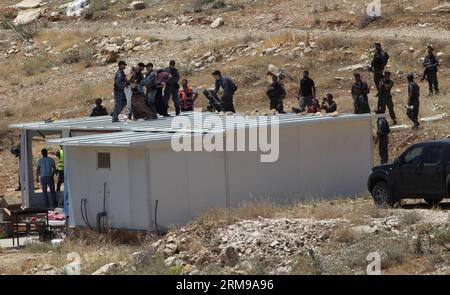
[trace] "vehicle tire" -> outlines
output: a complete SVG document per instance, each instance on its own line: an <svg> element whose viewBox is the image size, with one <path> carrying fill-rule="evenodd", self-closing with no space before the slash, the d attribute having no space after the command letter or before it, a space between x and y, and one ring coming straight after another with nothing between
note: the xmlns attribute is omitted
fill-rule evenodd
<svg viewBox="0 0 450 295"><path fill-rule="evenodd" d="M425 202L429 204L429 205L434 207L435 206L439 205L439 203L444 199L442 198L424 198Z"/></svg>
<svg viewBox="0 0 450 295"><path fill-rule="evenodd" d="M393 196L391 191L389 187L386 182L378 182L373 188L371 193L375 204L378 206L383 207L393 207L397 202Z"/></svg>

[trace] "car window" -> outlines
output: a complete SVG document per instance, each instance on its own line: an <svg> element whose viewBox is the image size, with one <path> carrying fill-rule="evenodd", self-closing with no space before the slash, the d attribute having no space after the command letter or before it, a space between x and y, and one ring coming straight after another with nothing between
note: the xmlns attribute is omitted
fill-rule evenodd
<svg viewBox="0 0 450 295"><path fill-rule="evenodd" d="M434 145L435 146L430 146L425 150L424 155L424 164L436 164L440 162L442 154L442 146Z"/></svg>
<svg viewBox="0 0 450 295"><path fill-rule="evenodd" d="M408 151L403 157L402 163L405 164L410 164L418 162L422 156L423 148L421 145L420 147L416 147Z"/></svg>

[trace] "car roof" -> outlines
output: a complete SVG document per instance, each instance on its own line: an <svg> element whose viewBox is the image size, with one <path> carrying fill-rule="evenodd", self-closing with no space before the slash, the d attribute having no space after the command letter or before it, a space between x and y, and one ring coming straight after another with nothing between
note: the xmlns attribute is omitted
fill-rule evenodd
<svg viewBox="0 0 450 295"><path fill-rule="evenodd" d="M413 146L423 145L438 144L450 144L450 139L440 139L436 140L432 140L424 142L417 143L412 145Z"/></svg>

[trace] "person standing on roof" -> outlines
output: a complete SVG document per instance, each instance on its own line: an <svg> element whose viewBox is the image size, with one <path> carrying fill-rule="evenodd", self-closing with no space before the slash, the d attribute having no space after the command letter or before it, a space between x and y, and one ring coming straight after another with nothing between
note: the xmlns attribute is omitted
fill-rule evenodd
<svg viewBox="0 0 450 295"><path fill-rule="evenodd" d="M52 158L48 157L48 152L46 148L41 150L42 157L38 160L36 177L37 182L40 183L42 190L46 207L53 209L55 208L56 196L54 180L53 175L55 174L56 170L55 162ZM48 189L50 189L50 197L48 194Z"/></svg>
<svg viewBox="0 0 450 295"><path fill-rule="evenodd" d="M179 89L180 88L179 83L180 76L178 70L175 66L176 64L174 60L169 61L169 68L168 66L165 70L168 74L169 72L169 77L165 84L164 93L164 104L165 104L167 109L168 109L169 103L170 98L172 98L174 105L176 115L180 115Z"/></svg>
<svg viewBox="0 0 450 295"><path fill-rule="evenodd" d="M370 71L373 72L374 76L374 82L377 90L379 90L379 88L380 82L383 77L383 73L386 66L390 58L390 57L382 48L381 43L376 42L378 43L375 43L375 53L373 59L371 63Z"/></svg>
<svg viewBox="0 0 450 295"><path fill-rule="evenodd" d="M215 70L212 74L215 80L215 89L212 91L217 95L221 87L223 90L223 95L221 103L221 107L223 112L231 112L235 113L234 100L234 95L238 88L232 79L226 76L222 76L221 72L219 70Z"/></svg>
<svg viewBox="0 0 450 295"><path fill-rule="evenodd" d="M407 75L408 85L408 102L406 107L407 109L407 115L409 119L413 122L413 129L417 129L419 126L419 119L418 121L419 112L420 100L419 102L420 92L420 88L418 84L414 81L414 75L415 74L411 73Z"/></svg>
<svg viewBox="0 0 450 295"><path fill-rule="evenodd" d="M307 108L313 105L313 101L316 97L316 88L315 83L309 76L309 71L304 70L306 71L303 72L303 77L300 81L300 86L298 96L299 104L299 108L300 112L303 112L307 110Z"/></svg>
<svg viewBox="0 0 450 295"><path fill-rule="evenodd" d="M286 95L286 91L283 84L276 75L270 74L272 81L267 90L266 93L270 101L270 110L274 109L275 110L279 113L281 114L285 113L284 110L283 101Z"/></svg>
<svg viewBox="0 0 450 295"><path fill-rule="evenodd" d="M197 89L192 87L188 85L188 80L183 78L182 82L182 86L179 92L180 102L180 107L182 112L193 111L194 101L198 98L198 94Z"/></svg>
<svg viewBox="0 0 450 295"><path fill-rule="evenodd" d="M127 65L124 61L119 61L117 70L115 75L114 82L114 98L115 104L114 111L112 115L112 122L120 122L118 117L127 104L125 92L125 88L131 84L127 79L124 71Z"/></svg>

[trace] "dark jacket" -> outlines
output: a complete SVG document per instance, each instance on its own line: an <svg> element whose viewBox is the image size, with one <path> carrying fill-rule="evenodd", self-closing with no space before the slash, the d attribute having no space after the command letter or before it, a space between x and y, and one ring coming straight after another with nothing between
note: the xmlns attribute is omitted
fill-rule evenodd
<svg viewBox="0 0 450 295"><path fill-rule="evenodd" d="M128 80L127 81L126 76L123 70L119 69L118 69L115 74L114 83L114 91L122 91L130 84Z"/></svg>
<svg viewBox="0 0 450 295"><path fill-rule="evenodd" d="M147 75L143 81L143 85L148 89L146 90L155 89L157 88L157 75L156 71L152 71L151 73Z"/></svg>
<svg viewBox="0 0 450 295"><path fill-rule="evenodd" d="M371 65L371 68L374 70L383 70L386 66L390 58L390 57L385 51L381 50L380 52L375 52Z"/></svg>
<svg viewBox="0 0 450 295"><path fill-rule="evenodd" d="M216 80L215 85L214 93L216 93L217 94L220 89L221 88L222 88L224 93L223 96L223 97L227 97L227 98L231 96L237 91L237 87L235 83L228 77L224 76L223 75L220 79Z"/></svg>
<svg viewBox="0 0 450 295"><path fill-rule="evenodd" d="M363 95L366 99L368 97L367 94L370 93L370 90L367 83L362 81L360 82L355 82L352 86L351 92L353 99L356 99L359 95Z"/></svg>
<svg viewBox="0 0 450 295"><path fill-rule="evenodd" d="M286 92L282 83L278 82L275 82L270 85L267 90L266 93L270 100L282 100L286 96Z"/></svg>
<svg viewBox="0 0 450 295"><path fill-rule="evenodd" d="M177 69L173 67L168 67L163 71L170 73L171 77L167 80L166 85L173 86L178 85L180 77L179 73Z"/></svg>
<svg viewBox="0 0 450 295"><path fill-rule="evenodd" d="M390 130L389 125L386 119L387 118L381 117L383 118L378 118L377 123L377 136L379 137L383 137L387 136L390 132Z"/></svg>
<svg viewBox="0 0 450 295"><path fill-rule="evenodd" d="M418 102L419 104L420 91L420 87L416 82L412 81L408 83L408 105L411 106L416 105Z"/></svg>
<svg viewBox="0 0 450 295"><path fill-rule="evenodd" d="M437 72L438 70L439 62L434 54L432 54L426 56L424 61L423 64L426 69L424 70L431 72Z"/></svg>

